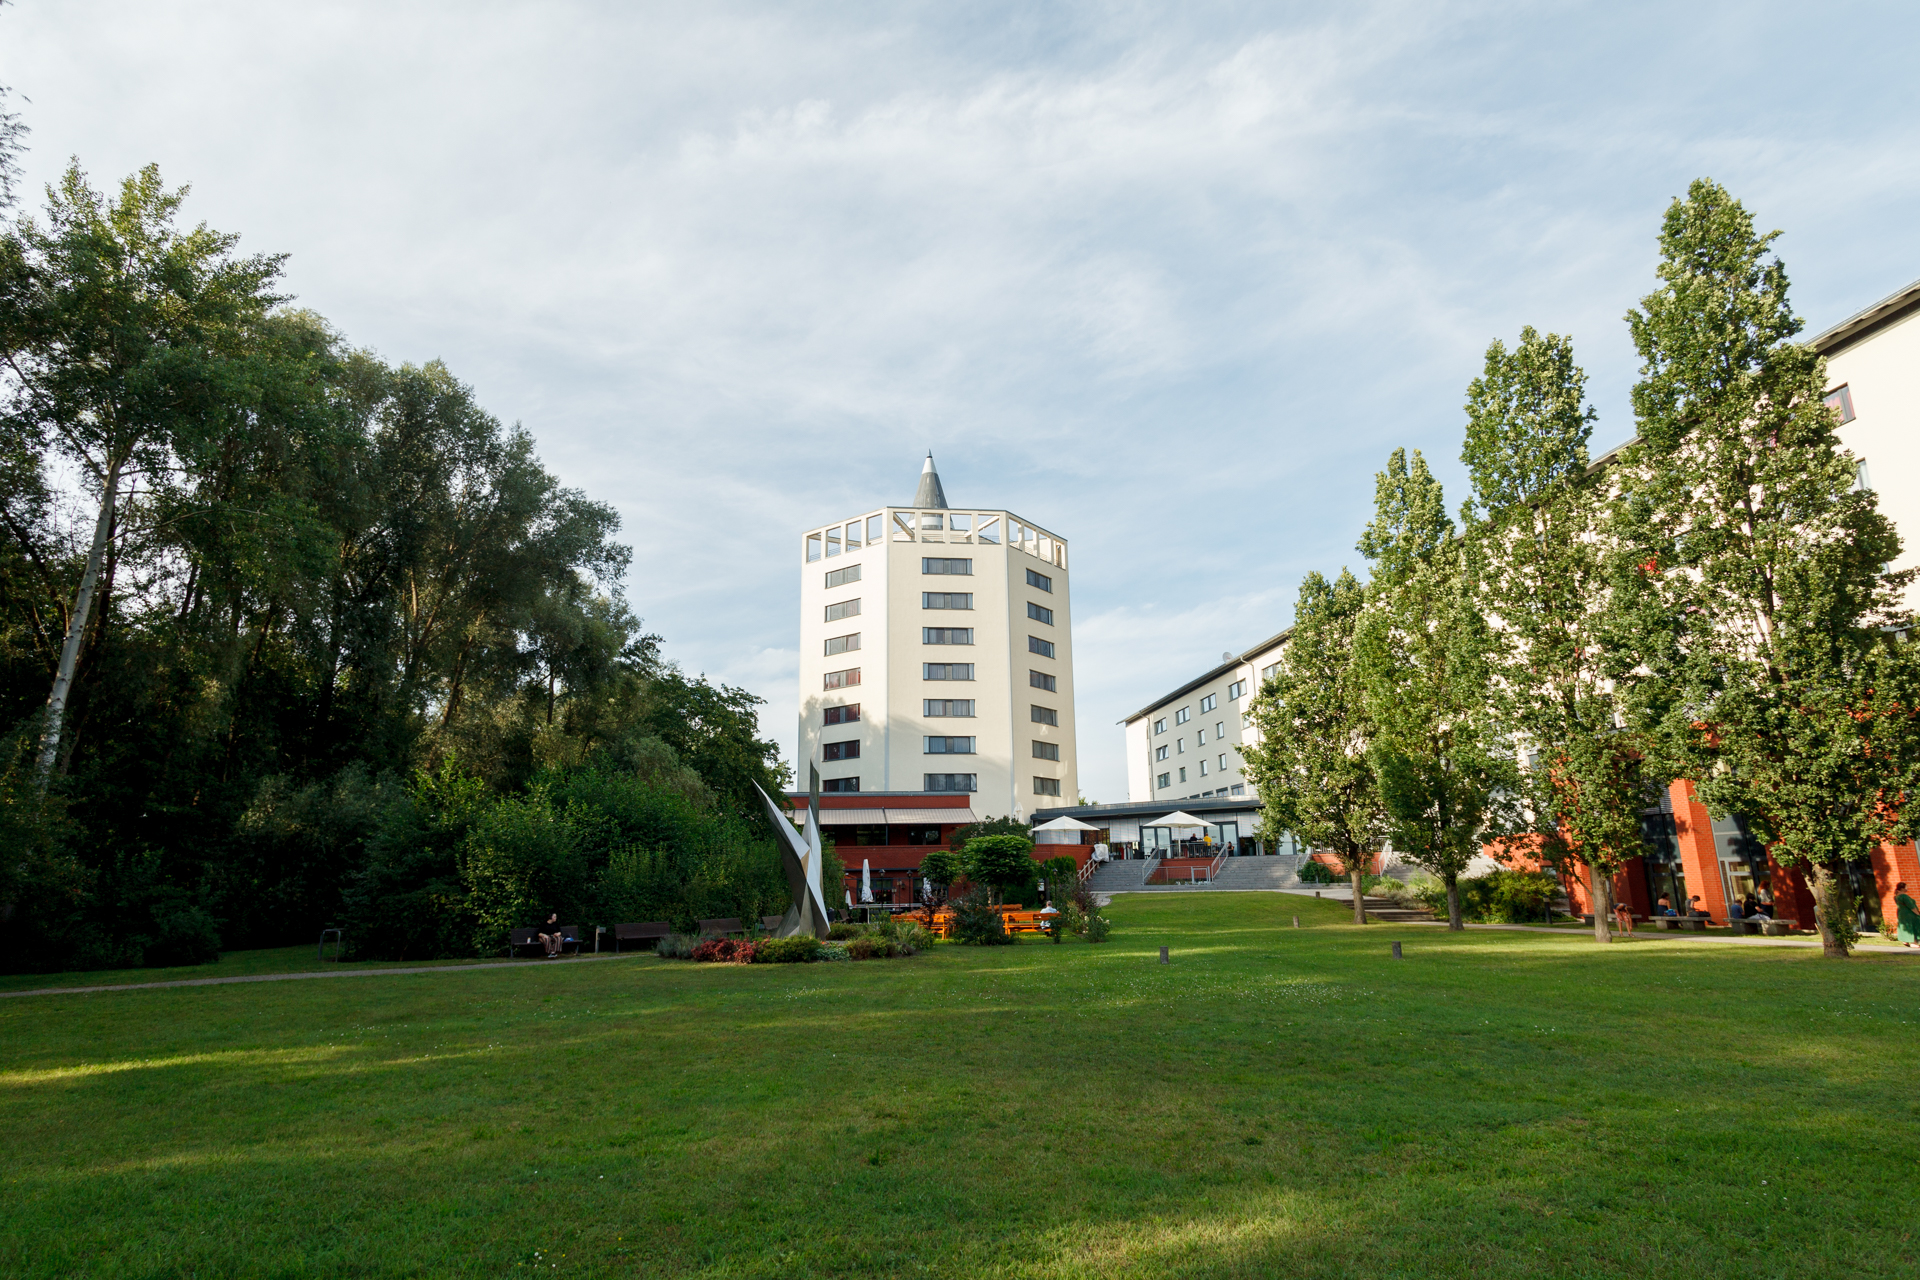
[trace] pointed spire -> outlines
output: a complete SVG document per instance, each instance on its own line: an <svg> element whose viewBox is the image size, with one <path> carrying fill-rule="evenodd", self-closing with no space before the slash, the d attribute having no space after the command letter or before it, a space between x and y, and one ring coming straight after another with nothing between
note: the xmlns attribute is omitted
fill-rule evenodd
<svg viewBox="0 0 1920 1280"><path fill-rule="evenodd" d="M948 505L930 450L924 464L912 506L918 509L947 509Z"/></svg>

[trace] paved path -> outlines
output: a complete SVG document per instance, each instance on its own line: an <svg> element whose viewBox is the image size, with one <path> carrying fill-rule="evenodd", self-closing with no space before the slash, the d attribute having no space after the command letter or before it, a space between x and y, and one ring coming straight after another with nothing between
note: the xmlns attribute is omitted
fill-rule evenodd
<svg viewBox="0 0 1920 1280"><path fill-rule="evenodd" d="M139 983L53 987L19 991L0 992L0 998L34 996L88 994L104 992L174 988L310 979L329 979L416 974L460 973L489 969L542 967L543 961L529 960L384 969L361 969L330 971L314 971ZM627 958L648 953L635 952L568 957L564 962L601 961Z"/></svg>
<svg viewBox="0 0 1920 1280"><path fill-rule="evenodd" d="M1703 934L1652 929L1637 930L1632 936L1634 940L1686 940L1690 942L1802 948L1818 948L1823 945L1819 939ZM1559 936L1587 938L1592 936L1591 929L1552 928L1514 924L1463 923L1463 929L1518 931ZM1856 954L1900 954L1920 957L1920 951L1889 944L1862 943L1853 948ZM1447 928L1447 921L1400 921L1410 927ZM1375 924L1375 928L1396 927ZM1615 931L1616 939L1624 936Z"/></svg>

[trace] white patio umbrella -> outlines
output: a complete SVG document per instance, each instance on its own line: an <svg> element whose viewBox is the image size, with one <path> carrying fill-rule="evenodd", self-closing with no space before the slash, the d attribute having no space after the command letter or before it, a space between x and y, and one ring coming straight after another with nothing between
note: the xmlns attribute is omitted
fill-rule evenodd
<svg viewBox="0 0 1920 1280"><path fill-rule="evenodd" d="M1094 831L1100 829L1092 825L1082 822L1070 817L1064 816L1032 828L1036 832L1065 831Z"/></svg>
<svg viewBox="0 0 1920 1280"><path fill-rule="evenodd" d="M1182 811L1176 811L1164 817L1146 822L1141 825L1177 828L1203 828L1210 825L1204 821Z"/></svg>
<svg viewBox="0 0 1920 1280"><path fill-rule="evenodd" d="M863 859L860 902L869 903L874 901L872 893L870 875L870 863L868 859Z"/></svg>

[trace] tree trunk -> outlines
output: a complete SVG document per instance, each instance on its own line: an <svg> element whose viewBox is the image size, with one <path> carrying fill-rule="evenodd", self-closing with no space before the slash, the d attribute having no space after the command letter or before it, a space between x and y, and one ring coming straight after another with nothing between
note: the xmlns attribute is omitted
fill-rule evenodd
<svg viewBox="0 0 1920 1280"><path fill-rule="evenodd" d="M1822 864L1814 864L1809 868L1813 874L1817 926L1820 934L1824 958L1848 959L1850 954L1847 940L1836 931L1831 922L1833 913L1846 911L1850 906L1833 870Z"/></svg>
<svg viewBox="0 0 1920 1280"><path fill-rule="evenodd" d="M48 784L59 749L63 721L81 645L85 632L106 547L113 522L120 463L116 459L110 465L104 486L92 544L70 616L58 666L50 694L36 768L36 787L43 794Z"/></svg>
<svg viewBox="0 0 1920 1280"><path fill-rule="evenodd" d="M1354 917L1354 923L1364 925L1366 921L1364 906L1364 897L1365 863L1359 856L1349 855L1347 859L1347 867L1352 888Z"/></svg>
<svg viewBox="0 0 1920 1280"><path fill-rule="evenodd" d="M1463 930L1463 922L1459 898L1457 873L1449 872L1444 876L1448 914L1448 928L1453 931Z"/></svg>
<svg viewBox="0 0 1920 1280"><path fill-rule="evenodd" d="M1605 943L1612 941L1611 918L1613 904L1611 878L1600 868L1589 864L1590 878L1592 889L1590 905L1593 909L1593 924L1595 941Z"/></svg>

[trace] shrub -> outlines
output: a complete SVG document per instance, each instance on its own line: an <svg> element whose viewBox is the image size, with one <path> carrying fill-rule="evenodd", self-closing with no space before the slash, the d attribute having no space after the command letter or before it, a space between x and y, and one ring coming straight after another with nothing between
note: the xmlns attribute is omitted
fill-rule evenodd
<svg viewBox="0 0 1920 1280"><path fill-rule="evenodd" d="M1071 898L1072 904L1085 916L1090 916L1098 912L1098 904L1093 892L1084 882L1080 882L1075 885Z"/></svg>
<svg viewBox="0 0 1920 1280"><path fill-rule="evenodd" d="M857 960L890 957L893 953L891 941L877 932L864 934L854 938L846 945L851 958Z"/></svg>
<svg viewBox="0 0 1920 1280"><path fill-rule="evenodd" d="M1090 943L1099 943L1107 940L1111 930L1111 923L1105 917L1096 914L1087 918L1085 933L1086 940Z"/></svg>
<svg viewBox="0 0 1920 1280"><path fill-rule="evenodd" d="M691 958L695 949L702 940L694 935L671 933L659 940L656 949L658 955L668 958Z"/></svg>
<svg viewBox="0 0 1920 1280"><path fill-rule="evenodd" d="M895 956L910 956L931 948L935 940L933 934L926 928L914 921L894 921L885 927L886 935L893 946Z"/></svg>
<svg viewBox="0 0 1920 1280"><path fill-rule="evenodd" d="M1310 859L1302 863L1298 871L1298 879L1305 883L1314 884L1331 884L1336 882L1337 878L1329 867L1318 861Z"/></svg>
<svg viewBox="0 0 1920 1280"><path fill-rule="evenodd" d="M978 945L1006 945L1014 940L1006 933L1002 916L993 909L985 890L975 889L953 900L954 919L954 938L960 943Z"/></svg>
<svg viewBox="0 0 1920 1280"><path fill-rule="evenodd" d="M1496 871L1483 876L1463 877L1456 881L1462 920L1493 923L1530 922L1541 920L1547 903L1561 890L1558 881L1550 874L1539 872ZM1437 880L1424 880L1410 888L1410 895L1443 919L1447 916L1446 887Z"/></svg>
<svg viewBox="0 0 1920 1280"><path fill-rule="evenodd" d="M747 939L706 938L698 943L692 950L691 959L702 962L750 963L756 944Z"/></svg>
<svg viewBox="0 0 1920 1280"><path fill-rule="evenodd" d="M842 941L856 937L866 932L868 926L852 922L833 922L829 928L829 939Z"/></svg>
<svg viewBox="0 0 1920 1280"><path fill-rule="evenodd" d="M791 937L762 939L753 945L750 958L750 963L799 963L814 962L820 959L823 945L819 940L811 935L802 934Z"/></svg>
<svg viewBox="0 0 1920 1280"><path fill-rule="evenodd" d="M1089 914L1080 907L1077 902L1070 901L1061 908L1059 918L1060 926L1063 930L1076 936L1085 936Z"/></svg>
<svg viewBox="0 0 1920 1280"><path fill-rule="evenodd" d="M819 957L819 961L826 962L846 961L851 959L848 948L845 944L829 942L822 945Z"/></svg>

